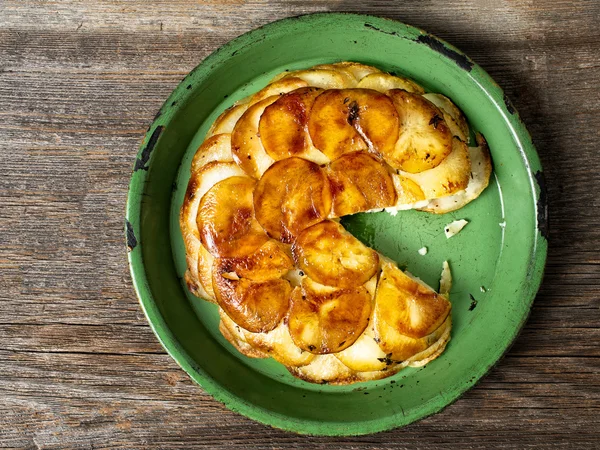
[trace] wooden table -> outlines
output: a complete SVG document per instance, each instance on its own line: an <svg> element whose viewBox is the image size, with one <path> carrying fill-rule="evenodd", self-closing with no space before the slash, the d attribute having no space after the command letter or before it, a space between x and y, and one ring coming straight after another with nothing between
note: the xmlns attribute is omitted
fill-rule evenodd
<svg viewBox="0 0 600 450"><path fill-rule="evenodd" d="M563 0L408 2L375 1L109 0L0 0L0 447L233 448L392 448L597 447L600 443L600 208L600 87L600 2ZM134 294L127 268L123 231L124 204L130 174L140 140L157 109L183 76L218 46L255 27L282 17L317 11L354 11L390 17L424 28L463 49L501 84L529 127L545 168L550 202L550 247L545 279L525 329L511 351L481 383L441 413L403 429L363 437L340 439L301 437L257 424L224 408L193 383L164 352L145 321Z"/></svg>

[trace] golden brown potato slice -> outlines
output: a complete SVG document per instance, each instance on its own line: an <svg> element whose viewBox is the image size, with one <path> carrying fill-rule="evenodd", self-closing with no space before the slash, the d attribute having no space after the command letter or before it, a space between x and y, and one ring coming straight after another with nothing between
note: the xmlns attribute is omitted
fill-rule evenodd
<svg viewBox="0 0 600 450"><path fill-rule="evenodd" d="M276 328L266 333L252 333L244 330L244 335L247 342L260 351L271 356L277 361L287 366L302 366L308 364L314 359L315 355L301 349L295 345L286 322L283 319Z"/></svg>
<svg viewBox="0 0 600 450"><path fill-rule="evenodd" d="M432 103L420 95L401 90L393 89L387 93L393 101L398 113L400 128L399 138L392 149L386 147L382 153L387 161L392 167L411 173L416 173L436 167L449 155L452 149L452 134L443 117L443 113Z"/></svg>
<svg viewBox="0 0 600 450"><path fill-rule="evenodd" d="M401 175L413 181L418 184L427 199L434 199L450 195L466 189L469 183L471 168L471 164L469 155L469 151L465 143L455 136L452 142L452 151L437 167L418 173L413 173L401 172Z"/></svg>
<svg viewBox="0 0 600 450"><path fill-rule="evenodd" d="M250 99L250 106L272 96L279 96L300 88L309 86L309 83L297 77L291 76L288 75L271 83L255 94Z"/></svg>
<svg viewBox="0 0 600 450"><path fill-rule="evenodd" d="M291 242L298 233L308 227L325 219L331 210L331 195L328 181L325 172L319 165L301 158L293 157L276 162L268 169L258 182L254 194L254 206L257 219L270 236L283 242Z"/></svg>
<svg viewBox="0 0 600 450"><path fill-rule="evenodd" d="M310 87L295 90L282 96L266 108L260 119L259 128L260 139L268 155L275 160L279 160L293 156L298 156L315 162L319 164L325 164L330 161L325 155L313 146L308 131L308 117L316 98L322 91L321 89Z"/></svg>
<svg viewBox="0 0 600 450"><path fill-rule="evenodd" d="M375 251L366 246L344 229L339 223L327 220L306 229L300 234L292 246L292 251L299 268L311 278L321 284L343 288L349 288L363 285L377 272L379 264L379 256Z"/></svg>
<svg viewBox="0 0 600 450"><path fill-rule="evenodd" d="M254 216L253 195L255 181L245 176L237 176L228 178L215 184L203 197L200 203L196 220L202 243L211 254L217 257L235 257L248 255L254 252L267 241L268 237Z"/></svg>
<svg viewBox="0 0 600 450"><path fill-rule="evenodd" d="M353 344L367 327L371 311L371 297L364 286L348 289L338 289L318 284L308 278L304 278L302 286L294 288L291 298L291 304L288 319L290 333L295 344L300 348L315 354L322 354L335 353L343 350Z"/></svg>
<svg viewBox="0 0 600 450"><path fill-rule="evenodd" d="M344 153L368 149L375 154L387 154L392 152L398 137L398 115L392 102L388 97L376 91L364 89L344 89L340 90L327 90L317 97L310 114L308 128L314 145L333 161Z"/></svg>
<svg viewBox="0 0 600 450"><path fill-rule="evenodd" d="M369 324L363 333L351 346L340 352L334 354L342 363L353 371L362 372L370 372L390 369L386 362L386 356L375 341L372 314L369 323ZM372 299L372 305L374 305L374 300L377 284L377 275L375 275L364 285Z"/></svg>
<svg viewBox="0 0 600 450"><path fill-rule="evenodd" d="M206 139L217 134L231 134L235 125L239 119L248 108L251 105L248 103L240 103L229 108L222 113L215 121L207 133Z"/></svg>
<svg viewBox="0 0 600 450"><path fill-rule="evenodd" d="M379 208L395 206L397 198L393 179L386 166L375 156L362 151L345 154L330 164L328 168L328 175L331 187L332 197L332 217L338 217Z"/></svg>
<svg viewBox="0 0 600 450"><path fill-rule="evenodd" d="M294 268L294 262L282 244L274 240L269 240L255 252L247 256L234 258L221 258L218 262L218 270L223 273L230 275L224 275L232 279L239 278L243 278L259 282L283 277L286 273Z"/></svg>
<svg viewBox="0 0 600 450"><path fill-rule="evenodd" d="M288 281L280 277L294 267L291 259L277 242L269 241L253 254L245 257L231 258L219 258L215 260L213 268L213 287L218 304L237 324L247 330L255 333L272 331L277 326L288 310L289 300L292 288Z"/></svg>
<svg viewBox="0 0 600 450"><path fill-rule="evenodd" d="M479 134L475 137L480 145L477 147L468 147L469 158L471 167L469 180L466 188L451 195L435 199L429 202L422 210L438 214L442 214L459 209L478 197L488 185L492 170L492 164L488 146L482 135Z"/></svg>
<svg viewBox="0 0 600 450"><path fill-rule="evenodd" d="M397 197L397 201L395 207L399 209L405 209L410 208L414 205L426 200L424 193L417 183L401 175L394 174L393 179Z"/></svg>
<svg viewBox="0 0 600 450"><path fill-rule="evenodd" d="M469 128L466 119L461 111L450 99L443 95L438 93L427 93L422 96L434 104L443 112L444 118L453 135L458 137L465 142L469 143Z"/></svg>
<svg viewBox="0 0 600 450"><path fill-rule="evenodd" d="M393 360L400 362L405 360L424 350L439 338L435 333L450 314L451 305L447 298L434 292L423 284L418 282L404 273L393 264L387 261L382 264L382 269L376 293L376 304L374 312L374 322L375 336L379 342L380 348Z"/></svg>
<svg viewBox="0 0 600 450"><path fill-rule="evenodd" d="M288 281L280 279L261 282L255 282L245 279L229 280L231 286L218 288L215 285L215 292L218 304L238 325L247 330L256 333L269 331L275 328L287 312L291 288Z"/></svg>
<svg viewBox="0 0 600 450"><path fill-rule="evenodd" d="M206 278L198 273L199 259L206 259L206 249L202 246L196 221L200 202L203 196L213 185L222 180L230 177L244 175L243 171L234 162L210 162L197 171L193 172L190 178L180 213L180 227L186 250L186 258L188 269L185 275L185 280L189 290L195 295L209 300L213 299L212 280L208 285L204 282ZM210 272L210 268L205 270Z"/></svg>
<svg viewBox="0 0 600 450"><path fill-rule="evenodd" d="M231 149L231 134L217 134L205 140L196 151L192 160L190 172L193 173L201 169L210 162L218 161L225 162L229 162L233 161Z"/></svg>
<svg viewBox="0 0 600 450"><path fill-rule="evenodd" d="M234 128L231 135L231 147L233 160L250 176L258 179L274 161L266 152L261 141L259 133L259 123L265 108L277 100L279 96L271 96L251 106L240 118Z"/></svg>
<svg viewBox="0 0 600 450"><path fill-rule="evenodd" d="M377 91L385 94L392 89L401 89L412 93L423 94L424 92L423 88L418 85L410 79L393 75L386 73L380 72L368 75L361 79L357 86L359 88L376 90Z"/></svg>

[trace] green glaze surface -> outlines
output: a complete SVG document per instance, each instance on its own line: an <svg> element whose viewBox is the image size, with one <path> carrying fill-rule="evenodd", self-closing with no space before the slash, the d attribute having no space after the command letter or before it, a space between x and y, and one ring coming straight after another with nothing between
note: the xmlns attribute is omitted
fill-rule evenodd
<svg viewBox="0 0 600 450"><path fill-rule="evenodd" d="M525 127L497 84L479 67L453 47L417 29L397 22L368 16L345 14L315 14L276 22L243 35L213 53L183 80L164 104L142 143L132 176L127 206L126 229L131 271L137 295L152 328L168 352L199 385L230 408L265 424L301 433L325 435L358 435L399 427L441 410L475 384L505 353L524 324L541 280L547 246L545 238L545 192L540 190L541 166ZM495 167L489 187L478 199L457 212L438 216L416 211L400 212L395 218L386 213L360 214L344 218L344 226L360 239L437 288L443 260L450 260L454 281L451 294L453 324L452 339L443 355L421 369L406 369L384 380L344 386L314 385L294 378L275 360L253 360L240 355L219 335L217 307L190 295L180 281L185 270L185 255L177 218L189 175L190 160L213 120L229 105L264 86L280 71L342 60L362 62L414 78L428 89L449 96L464 111L472 128L487 137ZM471 222L459 235L447 240L443 232L444 224L463 217ZM416 252L424 245L430 250L424 257Z"/></svg>

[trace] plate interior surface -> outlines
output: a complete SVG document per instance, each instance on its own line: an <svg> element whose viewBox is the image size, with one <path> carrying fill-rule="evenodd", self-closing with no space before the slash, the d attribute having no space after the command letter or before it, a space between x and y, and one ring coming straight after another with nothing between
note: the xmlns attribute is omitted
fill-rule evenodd
<svg viewBox="0 0 600 450"><path fill-rule="evenodd" d="M135 240L129 255L136 290L149 321L166 349L199 384L229 407L263 423L302 433L338 435L361 434L402 426L444 408L484 375L509 347L526 319L540 281L547 245L539 230L540 216L539 162L524 126L502 92L483 70L450 46L421 31L393 21L366 16L338 14L318 14L276 22L241 37L220 49L189 74L166 102L145 137L132 178L127 215L127 235ZM186 256L178 223L179 213L188 179L191 160L212 122L226 108L263 87L279 72L335 61L357 61L415 79L428 90L448 95L464 112L473 131L482 132L490 146L495 167L489 186L478 199L456 212L439 216L417 211L401 211L395 216L382 212L344 217L343 225L358 238L437 289L443 260L449 260L454 280L451 293L453 326L452 338L444 354L423 368L409 368L387 379L344 386L306 383L291 376L283 366L271 359L250 359L241 355L219 334L217 307L191 295L182 284ZM447 240L443 226L463 217L470 222L459 234ZM423 257L417 251L424 246L429 250Z"/></svg>

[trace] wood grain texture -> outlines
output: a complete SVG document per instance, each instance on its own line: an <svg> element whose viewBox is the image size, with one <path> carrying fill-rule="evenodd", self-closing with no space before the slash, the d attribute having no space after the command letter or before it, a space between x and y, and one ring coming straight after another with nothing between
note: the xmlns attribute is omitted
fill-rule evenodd
<svg viewBox="0 0 600 450"><path fill-rule="evenodd" d="M586 0L399 2L364 0L313 1L225 0L106 0L4 0L0 1L0 351L0 447L31 448L337 448L597 448L600 437L600 167L598 155L600 102L600 3ZM545 168L550 202L550 247L545 279L526 327L511 351L480 384L443 412L403 429L362 437L342 439L301 437L257 424L224 408L192 383L161 348L144 319L135 299L127 267L122 227L127 186L139 142L158 108L182 77L213 50L242 33L276 19L316 11L353 11L395 18L427 30L455 44L486 69L505 90L529 128Z"/></svg>

